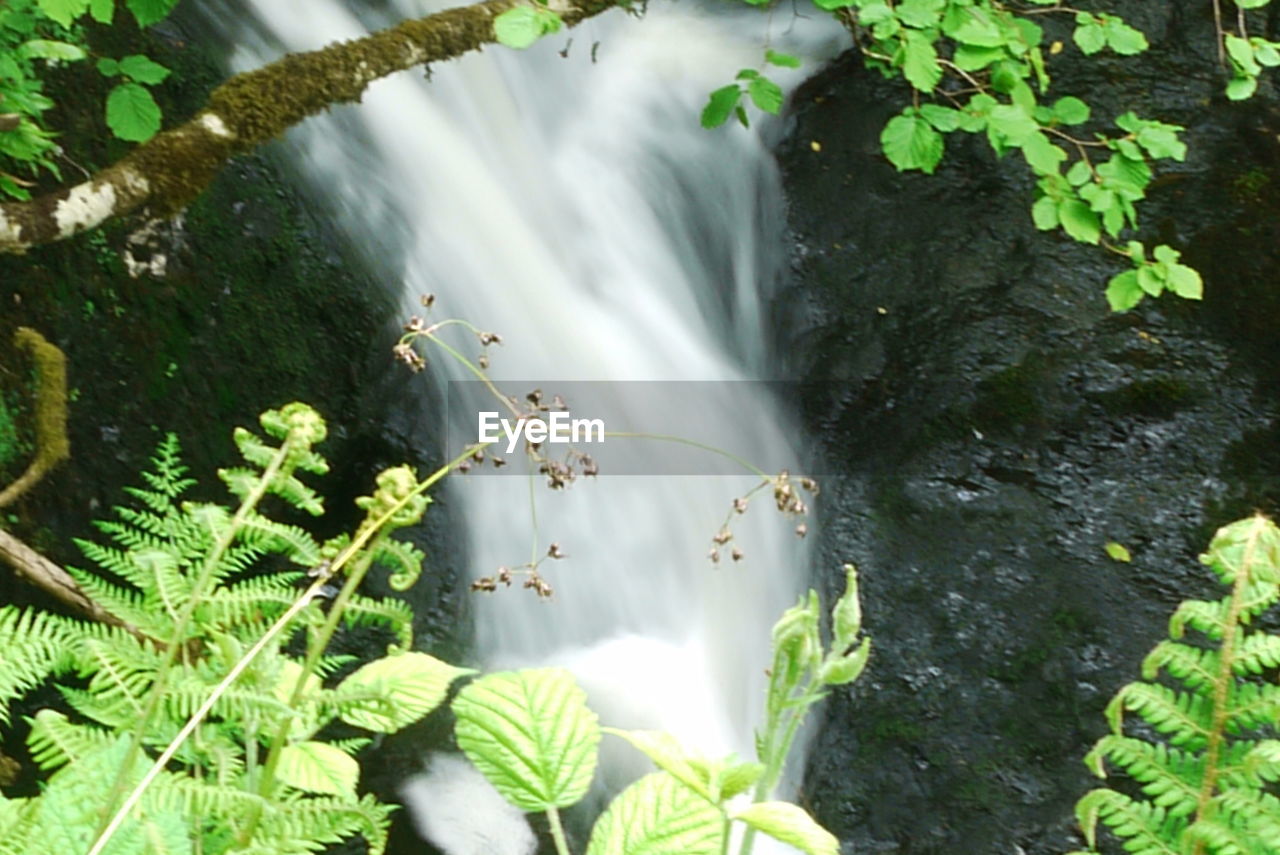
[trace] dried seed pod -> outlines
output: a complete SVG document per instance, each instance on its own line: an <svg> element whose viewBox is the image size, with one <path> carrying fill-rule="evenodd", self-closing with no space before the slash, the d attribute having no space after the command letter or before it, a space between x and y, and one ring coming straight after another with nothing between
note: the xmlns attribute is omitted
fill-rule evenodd
<svg viewBox="0 0 1280 855"><path fill-rule="evenodd" d="M741 561L744 557L744 552L739 548L735 546L732 550L731 553L732 560L735 562Z"/></svg>
<svg viewBox="0 0 1280 855"><path fill-rule="evenodd" d="M802 522L795 527L795 533L798 537L803 538L808 534L808 529L807 524Z"/></svg>

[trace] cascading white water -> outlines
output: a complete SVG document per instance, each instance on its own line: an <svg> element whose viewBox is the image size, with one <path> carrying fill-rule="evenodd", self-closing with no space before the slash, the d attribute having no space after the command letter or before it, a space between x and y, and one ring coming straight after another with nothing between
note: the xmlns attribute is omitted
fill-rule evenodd
<svg viewBox="0 0 1280 855"><path fill-rule="evenodd" d="M361 106L312 123L289 136L306 170L359 246L403 275L406 315L417 312L417 295L436 293L438 310L502 333L505 344L492 355L495 380L533 381L551 393L557 381L725 381L698 399L697 438L757 462L795 458L785 419L753 385L731 383L766 371L760 298L781 267L780 192L773 164L757 133L735 128L704 132L696 117L709 92L760 61L764 43L819 61L840 48L840 34L820 21L681 2L653 5L641 21L613 12L521 53L496 48L432 70L430 82L409 73L373 85ZM557 591L550 603L513 588L478 600L475 655L488 668L555 662L573 668L608 725L665 728L709 751L751 753L751 731L761 709L770 624L804 586L806 558L786 523L762 507L736 526L735 538L748 556L741 564L712 566L704 557L733 497L756 483L753 478L607 475L594 482L537 497L537 537L562 544L570 558L545 568ZM525 853L533 843L521 819L501 810L460 817L458 804L477 805L464 766L443 759L405 795L436 844L451 855ZM249 0L255 18L235 33L237 70L383 26L388 12L352 11L337 0L307 0L305 12L286 0ZM472 577L528 560L532 536L527 478L470 477L450 485L468 520ZM390 15L420 15L438 6L394 0ZM614 788L641 767L606 761ZM625 400L619 405L637 430L646 428L645 412L628 412ZM779 82L793 86L799 75L771 68ZM637 444L631 455L655 454L652 444Z"/></svg>

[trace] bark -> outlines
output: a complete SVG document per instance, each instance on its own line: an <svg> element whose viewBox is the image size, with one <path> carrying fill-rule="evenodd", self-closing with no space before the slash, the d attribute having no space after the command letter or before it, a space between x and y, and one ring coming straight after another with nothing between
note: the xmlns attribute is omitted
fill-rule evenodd
<svg viewBox="0 0 1280 855"><path fill-rule="evenodd" d="M295 124L336 104L357 102L371 81L427 63L447 60L494 42L493 18L518 4L518 0L488 0L480 3L406 21L367 37L284 58L263 68L234 76L212 92L204 109L186 123L156 136L86 182L24 202L0 204L0 253L21 253L33 246L55 242L96 227L106 220L141 210L154 217L169 216L183 209L208 185L227 160L276 137ZM570 26L618 4L617 0L552 0L550 6Z"/></svg>
<svg viewBox="0 0 1280 855"><path fill-rule="evenodd" d="M93 620L112 625L121 626L126 625L86 596L72 577L62 568L33 550L21 541L0 529L0 559L11 565L22 577L57 599Z"/></svg>

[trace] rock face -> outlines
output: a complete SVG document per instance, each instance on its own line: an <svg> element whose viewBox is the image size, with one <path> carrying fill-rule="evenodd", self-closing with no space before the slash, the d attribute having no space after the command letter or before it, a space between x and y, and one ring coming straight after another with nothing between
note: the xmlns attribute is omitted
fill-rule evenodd
<svg viewBox="0 0 1280 855"><path fill-rule="evenodd" d="M1222 595L1195 558L1217 525L1280 503L1279 292L1274 277L1280 240L1277 102L1270 88L1244 106L1227 103L1214 59L1210 3L1110 5L1149 35L1153 48L1143 58L1080 58L1071 47L1051 65L1057 95L1082 94L1106 120L1128 109L1188 126L1189 160L1163 169L1144 212L1142 237L1170 243L1206 275L1207 297L1202 305L1161 298L1122 316L1109 315L1102 291L1114 269L1105 252L1037 232L1030 221L1031 183L1021 163L996 162L984 140L955 140L937 175L898 175L879 154L878 132L907 96L849 55L796 95L794 129L780 151L792 208L793 277L777 298L778 348L790 373L814 385L804 400L806 421L826 453L820 560L828 595L838 586L842 561L860 566L874 662L858 685L831 698L805 780L804 799L856 853L1060 853L1078 847L1071 807L1093 782L1080 760L1105 727L1101 710L1163 634L1167 616L1183 598ZM1103 550L1109 540L1129 547L1133 563L1113 562ZM1070 41L1066 21L1049 26L1050 37Z"/></svg>

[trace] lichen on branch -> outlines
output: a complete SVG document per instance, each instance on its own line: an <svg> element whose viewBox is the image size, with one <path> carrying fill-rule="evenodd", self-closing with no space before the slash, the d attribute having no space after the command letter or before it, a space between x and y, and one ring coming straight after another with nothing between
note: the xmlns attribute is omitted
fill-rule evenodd
<svg viewBox="0 0 1280 855"><path fill-rule="evenodd" d="M428 63L448 60L496 41L493 22L499 14L519 4L514 0L487 0L474 5L445 10L422 18L406 20L390 28L356 40L341 42L310 52L288 55L262 68L234 76L213 91L204 109L184 124L161 133L79 185L54 191L29 201L0 204L0 253L21 253L34 246L55 242L98 226L108 220L143 210L150 217L167 217L185 208L205 189L227 160L277 137L292 126L337 104L358 102L371 81ZM565 24L570 26L619 4L614 0L560 0L553 4Z"/></svg>

